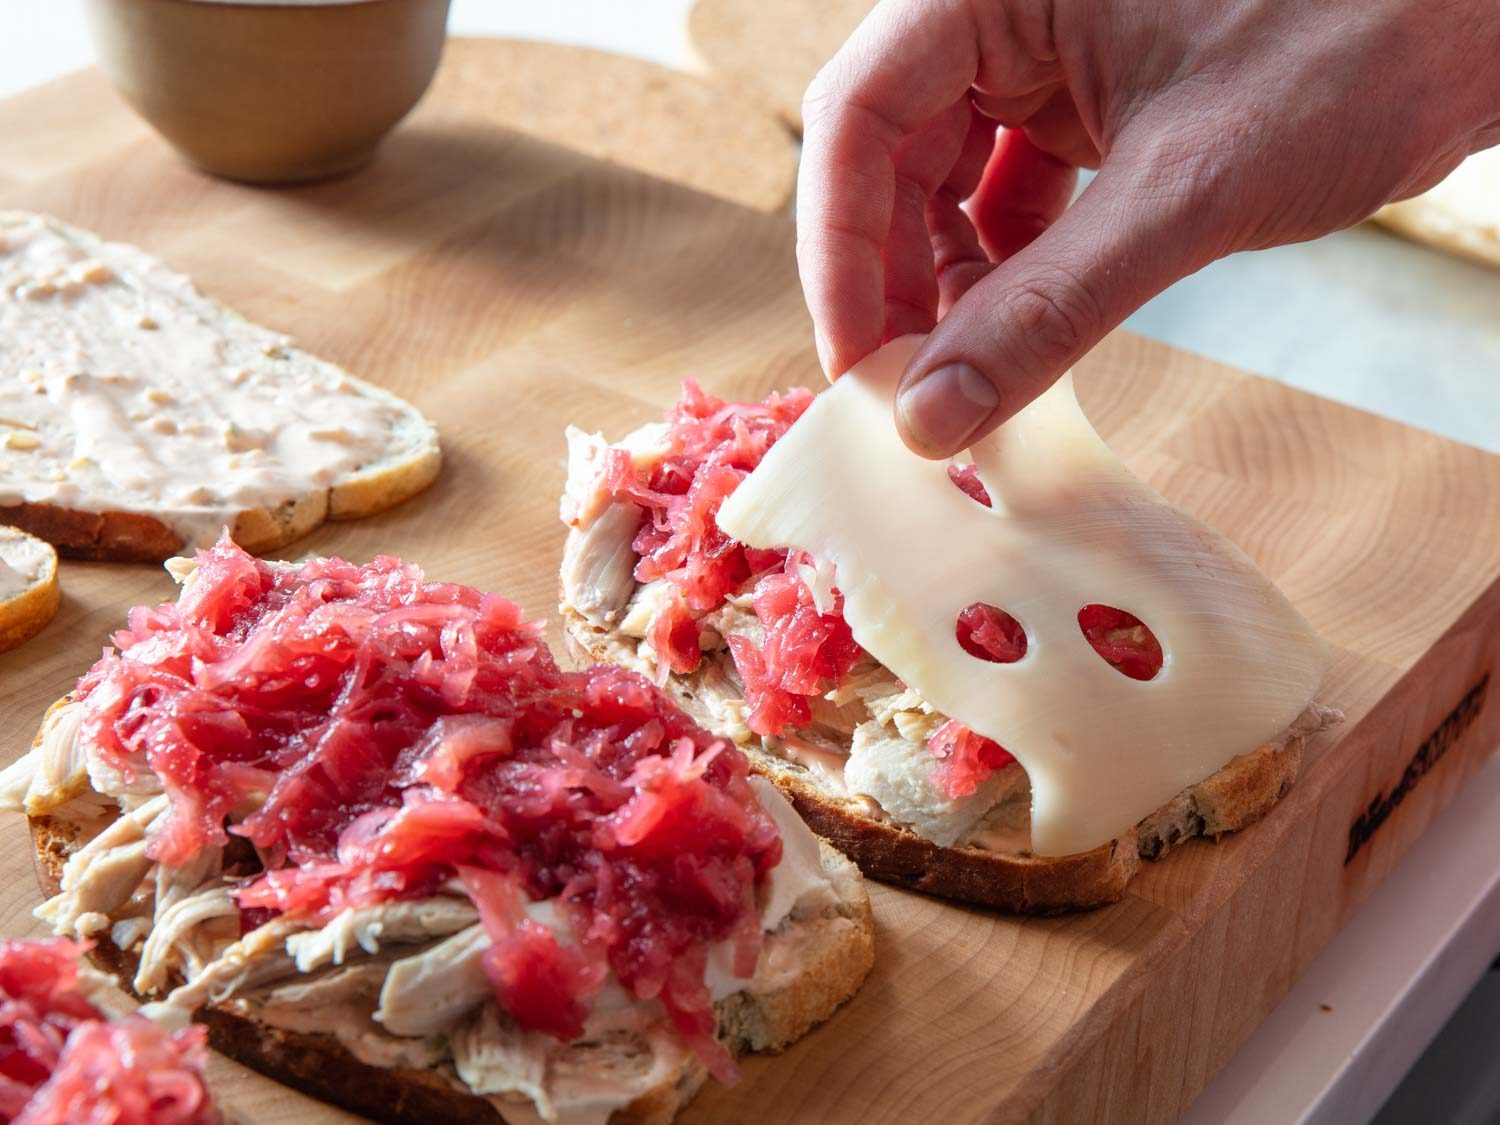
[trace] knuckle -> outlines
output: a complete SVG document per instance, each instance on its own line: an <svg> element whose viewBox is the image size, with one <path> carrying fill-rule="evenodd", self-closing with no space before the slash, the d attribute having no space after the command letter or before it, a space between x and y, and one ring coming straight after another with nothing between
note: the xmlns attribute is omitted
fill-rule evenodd
<svg viewBox="0 0 1500 1125"><path fill-rule="evenodd" d="M1237 142L1237 127L1226 123L1223 136L1216 140L1199 137L1194 132L1181 130L1159 132L1133 147L1132 176L1136 192L1149 199L1158 207L1180 206L1186 208L1226 187L1226 181L1233 173L1235 162L1230 155L1244 148Z"/></svg>
<svg viewBox="0 0 1500 1125"><path fill-rule="evenodd" d="M844 101L846 97L839 67L836 58L824 64L815 75L803 94L801 109L804 131L824 121L834 109Z"/></svg>
<svg viewBox="0 0 1500 1125"><path fill-rule="evenodd" d="M1005 315L1019 347L1031 356L1039 366L1048 367L1067 364L1079 356L1093 342L1101 321L1100 305L1079 279L1059 273L1022 281L1007 293Z"/></svg>

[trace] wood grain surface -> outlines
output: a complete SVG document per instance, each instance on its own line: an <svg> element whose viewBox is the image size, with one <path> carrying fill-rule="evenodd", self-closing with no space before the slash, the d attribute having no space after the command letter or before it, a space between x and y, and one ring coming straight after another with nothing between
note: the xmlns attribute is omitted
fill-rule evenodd
<svg viewBox="0 0 1500 1125"><path fill-rule="evenodd" d="M1230 535L1260 562L1335 646L1325 700L1347 710L1347 725L1314 743L1302 780L1266 823L1217 844L1195 841L1143 874L1120 905L1070 918L1017 920L875 886L878 965L862 992L828 1023L778 1058L750 1059L736 1089L707 1088L682 1118L687 1122L1169 1121L1175 1118L1500 740L1500 685L1477 689L1500 661L1500 459L1118 332L1084 363L1077 378L1085 406L1117 450L1167 496ZM538 614L552 613L562 529L556 518L566 422L619 434L661 413L685 375L726 396L818 381L787 222L508 131L493 115L506 75L465 44L421 107L364 173L319 185L269 192L213 181L183 166L85 72L0 104L6 163L0 205L36 208L143 246L197 277L207 292L421 406L442 430L448 465L429 494L372 520L324 527L289 552L400 553L436 576L507 593ZM35 642L0 658L0 721L6 761L23 752L46 705L72 686L131 604L172 597L171 581L156 567L66 563L61 614ZM233 1121L334 1121L338 1116L226 1063L213 1076ZM21 823L0 822L0 933L35 934L36 891ZM1351 829L1361 818L1378 826L1350 858Z"/></svg>
<svg viewBox="0 0 1500 1125"><path fill-rule="evenodd" d="M803 0L696 0L688 19L690 40L708 71L725 86L775 111L799 136L802 130L801 104L805 90L819 69L830 59L875 4L875 0L822 0L813 4Z"/></svg>
<svg viewBox="0 0 1500 1125"><path fill-rule="evenodd" d="M459 81L472 86L495 122L532 136L716 195L742 205L768 211L784 210L792 199L798 158L796 142L771 112L704 78L623 55L574 46L527 41L457 39L449 42L445 58L450 91Z"/></svg>

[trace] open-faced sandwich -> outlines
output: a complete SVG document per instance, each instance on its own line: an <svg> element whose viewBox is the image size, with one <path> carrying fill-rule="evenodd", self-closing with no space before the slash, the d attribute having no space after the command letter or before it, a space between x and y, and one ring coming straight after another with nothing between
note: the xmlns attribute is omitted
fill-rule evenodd
<svg viewBox="0 0 1500 1125"><path fill-rule="evenodd" d="M64 938L44 941L0 941L0 1121L23 1125L214 1125L219 1119L202 1078L207 1036L202 1028L167 1030L136 1013L112 1019L99 1002L111 992L108 979L82 963L83 947Z"/></svg>
<svg viewBox="0 0 1500 1125"><path fill-rule="evenodd" d="M227 523L240 543L255 552L283 545L329 519L355 518L385 509L425 488L440 470L440 452L434 426L408 403L298 348L289 338L243 319L198 291L190 280L134 246L106 241L44 215L0 211L0 522L24 528L78 558L160 561L185 548L210 545Z"/></svg>
<svg viewBox="0 0 1500 1125"><path fill-rule="evenodd" d="M1084 907L1118 899L1140 865L1193 836L1217 837L1264 816L1295 780L1305 739L1337 717L1311 701L1326 668L1326 649L1298 613L1239 550L1134 479L1090 429L1066 380L972 451L973 464L927 463L902 447L889 416L896 381L915 342L892 343L818 397L799 389L755 403L724 403L690 382L664 422L648 424L616 443L570 428L561 608L570 639L584 654L653 676L704 726L744 747L757 771L777 782L814 829L846 851L871 876L955 898L1026 912Z"/></svg>
<svg viewBox="0 0 1500 1125"><path fill-rule="evenodd" d="M132 610L113 647L48 714L31 752L0 777L5 803L28 814L49 900L38 912L61 935L95 941L95 953L163 1019L195 1017L208 1025L213 1046L280 1080L382 1121L667 1121L708 1075L732 1081L737 1053L781 1048L830 1015L858 986L872 963L871 910L856 867L813 835L735 747L704 732L644 678L608 665L563 672L515 603L465 586L427 581L416 567L385 556L363 566L328 557L292 564L257 561L227 540L169 567L183 585L177 602Z"/></svg>

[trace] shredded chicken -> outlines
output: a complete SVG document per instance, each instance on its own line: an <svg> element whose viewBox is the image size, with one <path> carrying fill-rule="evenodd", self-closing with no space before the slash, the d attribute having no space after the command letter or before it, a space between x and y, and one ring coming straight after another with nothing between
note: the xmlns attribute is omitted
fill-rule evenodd
<svg viewBox="0 0 1500 1125"><path fill-rule="evenodd" d="M615 504L609 506L588 527L578 529L567 537L559 575L569 603L590 622L601 627L616 623L624 612L635 585L633 570L636 559L630 541L640 522L641 510L632 506Z"/></svg>
<svg viewBox="0 0 1500 1125"><path fill-rule="evenodd" d="M110 940L115 946L123 951L133 950L145 940L152 929L153 919L145 914L133 917L123 918L114 922L110 929Z"/></svg>
<svg viewBox="0 0 1500 1125"><path fill-rule="evenodd" d="M439 1064L448 1053L442 1037L404 1038L390 1035L371 1019L391 959L382 955L333 969L297 977L271 986L246 991L230 1002L260 1021L291 1031L316 1032L335 1035L357 1058L371 1066L426 1068Z"/></svg>
<svg viewBox="0 0 1500 1125"><path fill-rule="evenodd" d="M320 929L302 931L288 938L286 945L298 971L306 973L328 964L339 965L359 949L368 954L379 953L381 942L401 944L450 935L466 928L478 921L478 912L470 901L465 898L438 897L426 899L398 901L344 911Z"/></svg>
<svg viewBox="0 0 1500 1125"><path fill-rule="evenodd" d="M485 1004L475 1018L459 1028L452 1037L454 1064L460 1078L477 1094L487 1096L521 1094L533 1101L544 1120L555 1120L556 1113L547 1084L547 1074L550 1043L542 1033L522 1031L491 1002Z"/></svg>
<svg viewBox="0 0 1500 1125"><path fill-rule="evenodd" d="M947 797L932 778L934 757L927 747L871 721L860 725L854 733L845 770L846 783L850 790L873 797L889 815L912 826L916 832L942 846L952 846L994 806L1010 783L1002 770L984 779L973 794L955 799Z"/></svg>
<svg viewBox="0 0 1500 1125"><path fill-rule="evenodd" d="M658 578L642 584L635 588L633 593L628 593L628 604L618 626L620 632L631 637L645 639L652 618L660 605L662 599L671 588L666 579Z"/></svg>
<svg viewBox="0 0 1500 1125"><path fill-rule="evenodd" d="M322 1008L334 1005L362 1005L371 1007L379 994L389 966L385 960L368 960L309 977L302 977L252 993L251 998L265 1005Z"/></svg>
<svg viewBox="0 0 1500 1125"><path fill-rule="evenodd" d="M566 1052L557 1052L548 1060L547 1085L553 1101L562 1115L575 1114L586 1121L591 1112L599 1119L607 1119L610 1111L663 1083L680 1070L684 1054L681 1041L675 1038L661 1021L651 1021L640 1007L597 1012L590 1020L583 1039Z"/></svg>
<svg viewBox="0 0 1500 1125"><path fill-rule="evenodd" d="M52 924L54 934L85 938L108 930L113 919L151 876L153 862L146 855L148 829L167 809L168 798L164 794L119 817L69 858L62 871L60 892L35 911L37 917Z"/></svg>
<svg viewBox="0 0 1500 1125"><path fill-rule="evenodd" d="M83 714L80 706L70 703L50 711L32 749L0 773L0 810L40 815L54 811L90 791L87 772L87 755L78 736Z"/></svg>
<svg viewBox="0 0 1500 1125"><path fill-rule="evenodd" d="M143 755L129 764L129 770L121 770L110 764L98 755L89 755L85 764L93 792L116 799L123 806L139 803L162 793L160 779L149 767Z"/></svg>
<svg viewBox="0 0 1500 1125"><path fill-rule="evenodd" d="M212 883L190 895L178 897L163 909L160 897L154 924L141 952L134 988L139 995L154 994L167 986L169 973L180 968L185 978L190 979L202 974L206 967L216 959L218 952L232 945L238 931L239 909L231 890L215 877Z"/></svg>
<svg viewBox="0 0 1500 1125"><path fill-rule="evenodd" d="M190 863L179 866L157 864L155 872L155 896L158 921L164 912L188 896L199 892L207 883L219 883L222 871L223 853L221 849L208 848L198 852Z"/></svg>
<svg viewBox="0 0 1500 1125"><path fill-rule="evenodd" d="M243 991L297 975L297 966L285 948L289 937L298 932L303 923L295 919L277 918L253 930L226 948L195 977L172 991L162 1003L152 1006L154 1012L165 1017L172 1012L190 1013L205 1003L221 1000L238 991Z"/></svg>
<svg viewBox="0 0 1500 1125"><path fill-rule="evenodd" d="M480 959L491 943L482 926L475 924L418 954L395 961L386 974L374 1019L395 1035L421 1036L440 1032L494 994Z"/></svg>

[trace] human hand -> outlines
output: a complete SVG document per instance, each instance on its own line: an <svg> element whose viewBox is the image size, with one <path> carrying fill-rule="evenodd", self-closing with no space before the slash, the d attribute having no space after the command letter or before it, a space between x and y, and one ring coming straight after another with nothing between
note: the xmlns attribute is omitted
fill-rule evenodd
<svg viewBox="0 0 1500 1125"><path fill-rule="evenodd" d="M973 443L1038 395L1110 330L1166 286L1228 253L1306 240L1355 224L1384 204L1432 187L1469 153L1500 141L1500 4L1487 0L884 0L808 88L797 209L799 266L825 372L834 378L890 337L931 332L903 375L896 421L908 445L928 457L945 457ZM1100 167L1098 175L1070 208L1078 166Z"/></svg>

